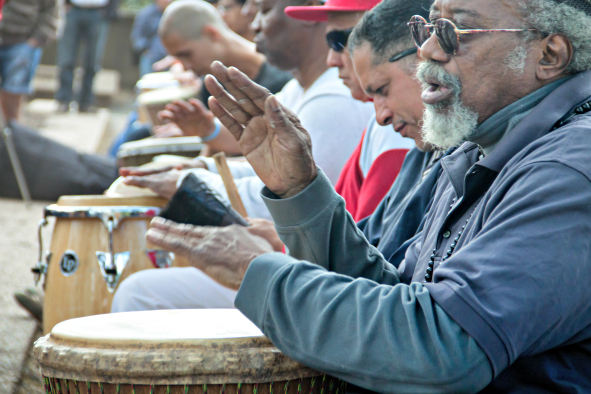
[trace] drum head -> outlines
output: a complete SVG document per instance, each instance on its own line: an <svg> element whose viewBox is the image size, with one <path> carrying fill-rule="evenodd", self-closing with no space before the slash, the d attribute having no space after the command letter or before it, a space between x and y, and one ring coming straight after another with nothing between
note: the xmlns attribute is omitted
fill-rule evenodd
<svg viewBox="0 0 591 394"><path fill-rule="evenodd" d="M44 375L67 379L118 383L123 379L127 382L139 384L200 384L253 383L297 379L317 376L321 374L287 358L266 338L256 326L236 309L202 309L198 310L166 310L119 313L91 316L65 321L55 326L50 334L37 340L34 353Z"/></svg>

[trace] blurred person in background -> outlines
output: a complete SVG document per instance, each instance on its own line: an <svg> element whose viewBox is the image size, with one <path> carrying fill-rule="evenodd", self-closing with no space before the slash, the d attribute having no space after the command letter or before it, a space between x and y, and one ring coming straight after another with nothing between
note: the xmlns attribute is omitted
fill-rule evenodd
<svg viewBox="0 0 591 394"><path fill-rule="evenodd" d="M63 34L58 43L58 50L57 63L59 70L59 88L54 98L59 102L58 112L67 112L73 99L73 92L74 70L79 49L82 45L83 51L82 66L84 73L81 87L77 99L79 112L94 112L92 87L96 69L97 48L99 41L101 26L103 22L103 11L109 4L109 0L66 0L66 21Z"/></svg>
<svg viewBox="0 0 591 394"><path fill-rule="evenodd" d="M250 12L243 12L243 10L249 10L244 7L246 0L220 0L218 3L218 10L224 21L231 30L250 41L254 41L254 32L251 25L256 15L256 8L252 8Z"/></svg>
<svg viewBox="0 0 591 394"><path fill-rule="evenodd" d="M109 0L108 5L103 9L103 13L101 22L99 30L99 36L96 48L95 63L95 72L97 73L103 68L103 64L104 53L109 34L111 23L115 21L118 17L118 8L120 4L121 0Z"/></svg>
<svg viewBox="0 0 591 394"><path fill-rule="evenodd" d="M158 35L158 27L163 12L173 0L155 0L153 3L145 7L139 12L135 18L131 34L132 47L134 58L139 65L140 78L146 74L153 72L153 64L161 60L166 57L167 53Z"/></svg>
<svg viewBox="0 0 591 394"><path fill-rule="evenodd" d="M31 82L42 53L42 46L56 38L60 3L59 0L15 0L4 2L2 9L2 19L0 23L0 104L5 120L18 120L19 113L22 96L31 93Z"/></svg>

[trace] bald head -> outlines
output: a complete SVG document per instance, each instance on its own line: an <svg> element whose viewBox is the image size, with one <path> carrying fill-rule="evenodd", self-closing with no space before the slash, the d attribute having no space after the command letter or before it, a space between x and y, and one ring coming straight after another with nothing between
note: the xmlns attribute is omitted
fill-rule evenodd
<svg viewBox="0 0 591 394"><path fill-rule="evenodd" d="M159 26L159 34L162 40L173 35L189 40L197 40L201 39L205 25L209 25L213 26L222 33L228 30L219 13L211 4L203 0L177 0L167 7L161 19Z"/></svg>

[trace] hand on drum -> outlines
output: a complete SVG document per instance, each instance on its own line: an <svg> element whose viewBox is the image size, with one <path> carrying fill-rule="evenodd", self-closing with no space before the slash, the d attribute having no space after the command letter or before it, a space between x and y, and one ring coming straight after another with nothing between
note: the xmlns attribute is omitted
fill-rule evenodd
<svg viewBox="0 0 591 394"><path fill-rule="evenodd" d="M181 174L178 170L174 170L151 175L143 176L127 176L124 180L124 184L144 188L149 188L161 197L168 199L171 199L177 190L177 183Z"/></svg>
<svg viewBox="0 0 591 394"><path fill-rule="evenodd" d="M184 136L191 136L206 137L212 134L215 130L214 116L212 112L208 110L202 102L196 99L190 99L189 101L177 100L170 104L166 105L165 110L159 112L159 118L175 123L181 130Z"/></svg>
<svg viewBox="0 0 591 394"><path fill-rule="evenodd" d="M207 165L202 161L197 158L189 162L185 162L174 164L164 164L158 167L123 167L119 169L119 175L125 177L134 176L141 177L149 175L157 174L174 170L181 170L185 169L198 168L207 169Z"/></svg>
<svg viewBox="0 0 591 394"><path fill-rule="evenodd" d="M256 257L274 251L271 245L264 239L252 234L243 226L234 225L226 227L202 227L178 224L157 217L152 220L151 227L146 234L146 238L150 243L186 258L190 264L199 269L219 283L234 290L238 290L249 265Z"/></svg>
<svg viewBox="0 0 591 394"><path fill-rule="evenodd" d="M209 100L210 109L234 136L238 142L241 150L259 177L267 187L280 197L286 198L297 194L310 184L317 176L317 170L312 155L310 136L300 123L297 117L288 109L282 106L268 90L256 84L236 68L227 68L221 63L217 61L212 64L212 75L206 76L205 85L212 96Z"/></svg>
<svg viewBox="0 0 591 394"><path fill-rule="evenodd" d="M166 138L183 137L184 135L182 130L174 123L170 123L158 126L154 126L153 129L154 134L153 134L152 138Z"/></svg>

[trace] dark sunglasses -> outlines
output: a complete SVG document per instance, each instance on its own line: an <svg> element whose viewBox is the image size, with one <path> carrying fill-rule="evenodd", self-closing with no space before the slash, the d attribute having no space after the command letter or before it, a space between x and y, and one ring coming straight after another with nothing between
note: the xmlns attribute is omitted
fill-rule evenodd
<svg viewBox="0 0 591 394"><path fill-rule="evenodd" d="M351 29L341 30L333 30L326 34L326 40L329 47L333 50L337 52L342 52L346 49L349 37L353 30L352 27Z"/></svg>
<svg viewBox="0 0 591 394"><path fill-rule="evenodd" d="M408 24L415 44L419 48L430 38L433 33L437 35L438 42L442 50L451 55L456 54L459 49L460 39L460 34L488 33L493 32L517 32L536 31L536 29L458 29L452 21L442 18L437 20L431 24L427 22L424 18L419 15L413 16Z"/></svg>

